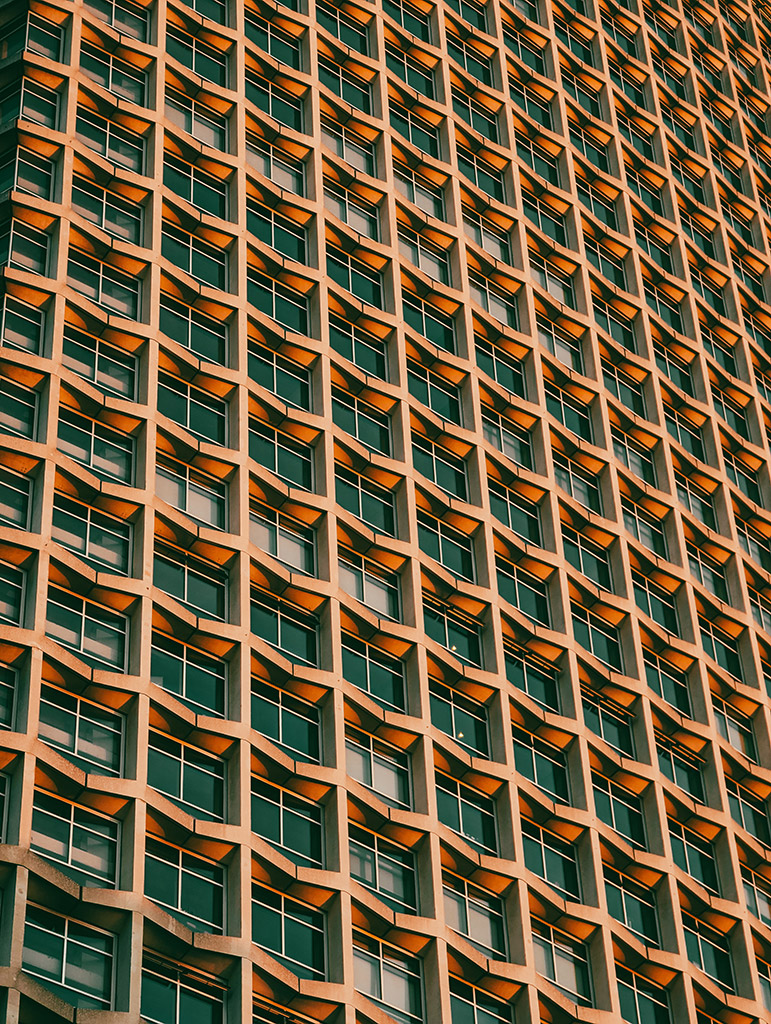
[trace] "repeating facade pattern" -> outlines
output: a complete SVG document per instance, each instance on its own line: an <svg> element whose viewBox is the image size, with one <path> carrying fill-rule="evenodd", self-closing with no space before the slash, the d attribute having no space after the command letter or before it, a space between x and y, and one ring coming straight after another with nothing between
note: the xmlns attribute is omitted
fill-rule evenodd
<svg viewBox="0 0 771 1024"><path fill-rule="evenodd" d="M14 1024L80 1020L158 1024L565 1024L572 1022L751 1024L771 1016L771 313L771 7L656 0L193 0L11 0L0 7L0 164L2 299L0 330L0 1016Z"/></svg>

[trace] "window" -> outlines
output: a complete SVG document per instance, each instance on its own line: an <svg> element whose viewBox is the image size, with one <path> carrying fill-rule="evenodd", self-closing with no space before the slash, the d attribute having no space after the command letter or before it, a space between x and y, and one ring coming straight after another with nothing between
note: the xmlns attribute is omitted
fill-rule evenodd
<svg viewBox="0 0 771 1024"><path fill-rule="evenodd" d="M260 49L269 54L277 60L296 70L300 70L302 63L302 52L300 39L282 30L279 25L258 15L253 8L245 7L245 29L247 38ZM290 3L291 9L298 10L297 5Z"/></svg>
<svg viewBox="0 0 771 1024"><path fill-rule="evenodd" d="M373 700L387 708L394 708L401 711L405 711L404 667L399 660L388 655L372 645L364 642L351 634L342 633L343 678L370 696Z"/></svg>
<svg viewBox="0 0 771 1024"><path fill-rule="evenodd" d="M623 672L623 657L618 628L607 621L603 617L572 602L571 610L573 630L576 641L599 660L614 670Z"/></svg>
<svg viewBox="0 0 771 1024"><path fill-rule="evenodd" d="M477 790L445 774L436 772L436 796L439 821L466 841L478 852L498 855L498 847L495 803L493 799Z"/></svg>
<svg viewBox="0 0 771 1024"><path fill-rule="evenodd" d="M66 280L78 292L109 311L132 320L138 320L140 313L141 281L139 277L129 275L78 250L70 249Z"/></svg>
<svg viewBox="0 0 771 1024"><path fill-rule="evenodd" d="M619 428L611 426L611 433L614 453L617 459L642 481L654 487L658 486L657 481L656 463L651 449L640 443L631 435Z"/></svg>
<svg viewBox="0 0 771 1024"><path fill-rule="evenodd" d="M525 864L529 870L555 888L565 897L576 901L580 899L581 891L576 847L559 836L524 817L521 822Z"/></svg>
<svg viewBox="0 0 771 1024"><path fill-rule="evenodd" d="M375 560L364 558L350 550L341 548L338 563L338 573L339 585L345 593L366 605L375 615L398 621L400 620L400 587L398 574L390 571Z"/></svg>
<svg viewBox="0 0 771 1024"><path fill-rule="evenodd" d="M430 16L408 0L384 0L384 11L400 25L423 42L429 43L432 41Z"/></svg>
<svg viewBox="0 0 771 1024"><path fill-rule="evenodd" d="M115 29L140 41L147 41L149 22L149 10L129 0L87 0L86 6L89 11Z"/></svg>
<svg viewBox="0 0 771 1024"><path fill-rule="evenodd" d="M702 646L706 654L710 657L724 670L739 681L743 681L743 672L737 637L729 633L703 615L699 614L698 619L699 630Z"/></svg>
<svg viewBox="0 0 771 1024"><path fill-rule="evenodd" d="M119 194L103 189L90 180L76 175L73 179L71 197L73 207L89 221L104 229L107 233L119 239L138 244L142 243L143 209L139 204L126 200Z"/></svg>
<svg viewBox="0 0 771 1024"><path fill-rule="evenodd" d="M453 112L486 139L497 144L500 143L500 132L498 118L498 111L469 96L458 89L453 89L452 94Z"/></svg>
<svg viewBox="0 0 771 1024"><path fill-rule="evenodd" d="M548 583L513 563L498 557L496 557L496 575L498 591L501 597L533 621L548 628L551 623Z"/></svg>
<svg viewBox="0 0 771 1024"><path fill-rule="evenodd" d="M228 53L180 29L175 25L170 23L167 28L166 37L166 55L177 61L205 80L222 88L228 87Z"/></svg>
<svg viewBox="0 0 771 1024"><path fill-rule="evenodd" d="M328 31L344 44L365 55L369 54L368 28L357 20L349 16L324 0L320 0L316 9L316 16L319 25Z"/></svg>
<svg viewBox="0 0 771 1024"><path fill-rule="evenodd" d="M686 539L686 548L690 570L693 576L711 593L720 600L728 602L729 596L725 572L722 564L711 556L699 546Z"/></svg>
<svg viewBox="0 0 771 1024"><path fill-rule="evenodd" d="M729 992L734 992L733 968L728 936L716 930L703 920L683 911L682 915L686 949L688 960Z"/></svg>
<svg viewBox="0 0 771 1024"><path fill-rule="evenodd" d="M319 624L317 618L291 606L283 600L278 600L267 594L253 590L251 597L251 630L260 638L284 654L291 661L297 661L318 666L318 654Z"/></svg>
<svg viewBox="0 0 771 1024"><path fill-rule="evenodd" d="M182 230L165 220L162 226L162 255L175 268L189 274L201 283L222 290L228 290L229 265L228 250L221 245L215 246L194 234Z"/></svg>
<svg viewBox="0 0 771 1024"><path fill-rule="evenodd" d="M305 196L305 164L247 129L246 136L246 161L261 174L278 185L299 196Z"/></svg>
<svg viewBox="0 0 771 1024"><path fill-rule="evenodd" d="M320 713L314 704L295 696L289 692L254 678L252 682L251 701L252 726L256 731L270 739L293 759L319 764L321 745Z"/></svg>
<svg viewBox="0 0 771 1024"><path fill-rule="evenodd" d="M388 69L398 76L401 80L430 99L435 99L435 89L433 71L422 62L392 45L386 44L386 62Z"/></svg>
<svg viewBox="0 0 771 1024"><path fill-rule="evenodd" d="M467 938L473 946L495 959L506 959L506 931L504 919L503 902L499 897L457 875L445 871L442 875L445 915L448 926Z"/></svg>
<svg viewBox="0 0 771 1024"><path fill-rule="evenodd" d="M628 1024L671 1024L667 991L663 988L632 972L623 966L616 964L616 970L621 1016Z"/></svg>
<svg viewBox="0 0 771 1024"><path fill-rule="evenodd" d="M354 970L354 986L356 991L366 996L378 1005L399 1024L419 1024L423 1020L422 973L421 961L416 957L402 952L399 948L360 933L355 933L353 948ZM387 11L395 4L394 0L385 0L384 6Z"/></svg>
<svg viewBox="0 0 771 1024"><path fill-rule="evenodd" d="M0 663L0 728L14 729L14 717L16 692L18 677L18 671L10 666Z"/></svg>
<svg viewBox="0 0 771 1024"><path fill-rule="evenodd" d="M600 487L597 478L591 475L576 462L558 452L554 452L553 456L556 481L561 488L587 510L602 514L602 504Z"/></svg>
<svg viewBox="0 0 771 1024"><path fill-rule="evenodd" d="M156 542L153 577L154 586L176 599L194 614L225 622L228 612L228 588L229 580L227 570L210 561L205 561L178 548Z"/></svg>
<svg viewBox="0 0 771 1024"><path fill-rule="evenodd" d="M635 749L632 727L633 717L621 705L590 690L582 689L582 703L584 720L588 728L596 735L625 756L634 757Z"/></svg>
<svg viewBox="0 0 771 1024"><path fill-rule="evenodd" d="M145 102L146 80L145 72L128 61L123 60L84 40L81 44L80 57L80 66L87 76L117 97L142 106Z"/></svg>
<svg viewBox="0 0 771 1024"><path fill-rule="evenodd" d="M263 552L270 554L289 568L310 576L315 573L315 551L316 545L315 530L294 519L267 506L250 501L250 540Z"/></svg>
<svg viewBox="0 0 771 1024"><path fill-rule="evenodd" d="M97 666L107 666L118 671L126 671L130 622L128 616L116 613L106 607L55 586L50 586L48 591L46 635L80 655L84 660Z"/></svg>
<svg viewBox="0 0 771 1024"><path fill-rule="evenodd" d="M394 494L371 482L367 478L338 465L335 469L335 489L336 501L346 510L369 525L374 531L396 536L396 517Z"/></svg>
<svg viewBox="0 0 771 1024"><path fill-rule="evenodd" d="M489 480L488 489L491 511L495 518L508 527L523 540L542 546L539 506L520 495L516 491L493 480Z"/></svg>
<svg viewBox="0 0 771 1024"><path fill-rule="evenodd" d="M18 146L0 166L0 192L12 189L50 201L53 197L56 172L56 159L47 159L26 148Z"/></svg>
<svg viewBox="0 0 771 1024"><path fill-rule="evenodd" d="M508 681L517 689L525 693L538 703L557 712L560 708L558 675L554 668L547 663L538 660L518 649L504 644L505 673Z"/></svg>
<svg viewBox="0 0 771 1024"><path fill-rule="evenodd" d="M214 444L223 445L227 444L228 424L228 402L212 395L207 390L190 384L161 370L158 379L157 406L159 411L202 440Z"/></svg>
<svg viewBox="0 0 771 1024"><path fill-rule="evenodd" d="M296 262L307 264L307 238L304 226L247 196L246 206L248 231L258 239L281 254Z"/></svg>
<svg viewBox="0 0 771 1024"><path fill-rule="evenodd" d="M311 490L313 486L313 447L252 418L249 422L249 454L257 463L278 476L290 486L296 486L306 490Z"/></svg>
<svg viewBox="0 0 771 1024"><path fill-rule="evenodd" d="M513 328L519 331L519 317L517 301L517 293L512 293L504 290L485 277L471 270L469 276L469 287L472 299L476 302L492 317L501 323Z"/></svg>
<svg viewBox="0 0 771 1024"><path fill-rule="evenodd" d="M147 835L145 850L145 896L169 910L172 916L194 931L222 934L224 929L225 895L225 869L219 864L207 858L196 855Z"/></svg>
<svg viewBox="0 0 771 1024"><path fill-rule="evenodd" d="M0 339L3 345L33 353L40 353L42 347L45 322L45 314L42 309L27 305L6 294L0 307Z"/></svg>
<svg viewBox="0 0 771 1024"><path fill-rule="evenodd" d="M625 348L633 352L636 351L636 338L635 321L629 318L593 294L592 303L597 324L611 337Z"/></svg>
<svg viewBox="0 0 771 1024"><path fill-rule="evenodd" d="M484 704L467 696L459 690L447 686L435 679L429 678L431 722L434 726L471 752L473 756L489 757L488 714Z"/></svg>
<svg viewBox="0 0 771 1024"><path fill-rule="evenodd" d="M349 291L361 301L380 309L384 308L383 274L362 260L328 244L327 249L327 274L334 282Z"/></svg>
<svg viewBox="0 0 771 1024"><path fill-rule="evenodd" d="M563 550L567 561L576 569L599 586L607 590L612 590L612 577L610 560L608 550L592 542L584 534L563 523L562 528Z"/></svg>
<svg viewBox="0 0 771 1024"><path fill-rule="evenodd" d="M350 323L330 313L329 320L329 330L331 348L340 355L353 362L365 373L373 374L383 380L388 380L388 366L386 342L358 326Z"/></svg>
<svg viewBox="0 0 771 1024"><path fill-rule="evenodd" d="M100 569L105 568L110 572L127 575L129 571L132 543L132 524L114 517L68 497L57 490L54 495L52 519L52 538L64 547L82 556L86 561Z"/></svg>
<svg viewBox="0 0 771 1024"><path fill-rule="evenodd" d="M655 895L652 891L629 877L604 864L603 868L606 898L610 914L641 938L645 944L659 946L659 935Z"/></svg>
<svg viewBox="0 0 771 1024"><path fill-rule="evenodd" d="M333 61L321 54L317 57L319 82L347 103L368 115L372 113L372 100L370 84L367 80L361 78L347 67Z"/></svg>
<svg viewBox="0 0 771 1024"><path fill-rule="evenodd" d="M281 853L291 861L301 866L322 867L324 859L323 826L323 812L322 807L253 775L251 787L251 827L252 831L279 849Z"/></svg>
<svg viewBox="0 0 771 1024"><path fill-rule="evenodd" d="M312 403L311 384L311 370L305 365L285 357L274 350L250 340L248 351L248 370L250 378L290 405L310 411Z"/></svg>
<svg viewBox="0 0 771 1024"><path fill-rule="evenodd" d="M482 410L482 427L485 440L518 465L527 469L533 470L533 447L530 433L511 420L494 411L484 404Z"/></svg>
<svg viewBox="0 0 771 1024"><path fill-rule="evenodd" d="M464 207L463 212L463 224L466 235L495 259L510 265L512 261L509 232L486 217Z"/></svg>
<svg viewBox="0 0 771 1024"><path fill-rule="evenodd" d="M459 387L451 383L441 374L422 366L418 363L408 358L408 387L411 395L430 408L443 420L448 420L458 425L462 425L462 411Z"/></svg>
<svg viewBox="0 0 771 1024"><path fill-rule="evenodd" d="M422 212L440 220L444 218L444 191L442 187L398 161L394 161L394 178L397 189L412 203L416 205Z"/></svg>
<svg viewBox="0 0 771 1024"><path fill-rule="evenodd" d="M652 552L665 558L667 557L667 549L666 536L662 526L663 520L655 518L644 508L623 495L621 500L624 524L628 532L637 540Z"/></svg>
<svg viewBox="0 0 771 1024"><path fill-rule="evenodd" d="M752 718L742 712L732 704L722 699L713 693L711 696L713 709L718 730L720 734L728 743L731 747L739 751L753 761L758 761Z"/></svg>
<svg viewBox="0 0 771 1024"><path fill-rule="evenodd" d="M475 344L476 363L479 368L513 395L524 398L526 390L523 363L510 354L504 349L481 338L477 338Z"/></svg>
<svg viewBox="0 0 771 1024"><path fill-rule="evenodd" d="M309 301L306 295L264 274L250 268L247 271L247 297L250 304L291 332L307 335L309 326Z"/></svg>
<svg viewBox="0 0 771 1024"><path fill-rule="evenodd" d="M766 926L771 925L771 885L766 877L748 868L743 866L741 870L745 899L750 912Z"/></svg>
<svg viewBox="0 0 771 1024"><path fill-rule="evenodd" d="M84 771L96 774L118 776L122 772L124 723L123 716L89 700L79 697L43 683L40 699L38 736L51 746L63 753L67 759Z"/></svg>
<svg viewBox="0 0 771 1024"><path fill-rule="evenodd" d="M439 562L455 576L474 581L475 574L472 541L470 537L419 509L417 513L418 519L418 542L422 551Z"/></svg>
<svg viewBox="0 0 771 1024"><path fill-rule="evenodd" d="M456 609L432 600L424 594L423 602L424 612L424 628L429 638L435 641L463 662L482 668L481 626L474 620Z"/></svg>
<svg viewBox="0 0 771 1024"><path fill-rule="evenodd" d="M0 376L0 431L12 435L35 440L38 408L38 394L35 390L17 384L9 378Z"/></svg>
<svg viewBox="0 0 771 1024"><path fill-rule="evenodd" d="M374 792L384 802L390 806L411 809L412 804L410 760L409 754L362 731L351 727L346 727L346 766L349 775Z"/></svg>
<svg viewBox="0 0 771 1024"><path fill-rule="evenodd" d="M456 148L458 167L460 171L464 175L485 194L502 203L505 198L505 190L504 171L499 167L490 163L482 156L458 144Z"/></svg>
<svg viewBox="0 0 771 1024"><path fill-rule="evenodd" d="M87 109L79 107L77 112L76 137L87 146L115 164L141 174L144 170L146 141L144 137Z"/></svg>
<svg viewBox="0 0 771 1024"><path fill-rule="evenodd" d="M771 846L771 829L769 825L768 814L766 803L746 787L737 783L732 779L726 778L726 785L730 813L733 819L751 835L765 846Z"/></svg>
<svg viewBox="0 0 771 1024"><path fill-rule="evenodd" d="M79 331L66 324L64 328L62 363L80 376L92 382L103 391L131 400L135 400L138 367L138 360L135 355L111 344L98 337Z"/></svg>
<svg viewBox="0 0 771 1024"><path fill-rule="evenodd" d="M530 221L551 239L561 245L567 245L567 228L564 214L522 187L522 201L523 211ZM568 278L557 270L553 263L544 260L531 251L530 258L531 265L536 273L539 284L562 301L567 301L572 307L575 303L572 284ZM561 291L558 282L562 282ZM563 299L561 292L566 295Z"/></svg>
<svg viewBox="0 0 771 1024"><path fill-rule="evenodd" d="M193 164L188 163L167 152L164 154L163 175L163 182L173 193L195 206L198 210L222 219L228 216L228 182L212 174Z"/></svg>
<svg viewBox="0 0 771 1024"><path fill-rule="evenodd" d="M221 822L225 820L225 761L191 745L181 743L166 735L150 730L148 742L148 785L163 794L189 814L198 819Z"/></svg>
<svg viewBox="0 0 771 1024"><path fill-rule="evenodd" d="M225 716L227 681L227 666L225 662L156 631L152 635L150 670L150 680L178 699L196 713L221 717Z"/></svg>
<svg viewBox="0 0 771 1024"><path fill-rule="evenodd" d="M57 866L84 886L113 887L117 885L118 875L120 827L118 821L90 809L62 799L42 790L34 790L31 831L31 848Z"/></svg>
<svg viewBox="0 0 771 1024"><path fill-rule="evenodd" d="M443 284L451 284L449 249L443 249L427 240L419 232L413 231L401 225L398 230L398 241L400 254L433 280Z"/></svg>
<svg viewBox="0 0 771 1024"><path fill-rule="evenodd" d="M141 986L141 1018L151 1024L186 1024L190 1021L200 1020L212 1024L224 1024L226 992L222 984L208 975L194 971L186 965L182 967L147 955L143 964Z"/></svg>
<svg viewBox="0 0 771 1024"><path fill-rule="evenodd" d="M388 906L399 913L416 913L418 907L417 876L414 856L411 851L361 827L349 821L349 852L352 877L372 892Z"/></svg>
<svg viewBox="0 0 771 1024"><path fill-rule="evenodd" d="M258 108L281 124L298 132L304 132L304 104L302 99L273 82L247 68L245 82L246 98Z"/></svg>
<svg viewBox="0 0 771 1024"><path fill-rule="evenodd" d="M451 353L455 353L455 323L452 317L444 313L431 303L419 298L411 293L405 292L403 298L403 314L406 325L438 347Z"/></svg>
<svg viewBox="0 0 771 1024"><path fill-rule="evenodd" d="M355 131L339 124L322 118L321 127L322 141L339 157L351 165L354 169L370 175L375 174L375 144Z"/></svg>
<svg viewBox="0 0 771 1024"><path fill-rule="evenodd" d="M227 520L227 484L217 478L193 469L186 464L165 457L159 454L156 463L156 493L159 498L199 522L216 529L225 529Z"/></svg>
<svg viewBox="0 0 771 1024"><path fill-rule="evenodd" d="M50 912L32 904L27 905L22 956L22 969L33 976L67 1002L81 1008L111 1009L113 1001L113 965L116 941L112 934Z"/></svg>
<svg viewBox="0 0 771 1024"><path fill-rule="evenodd" d="M326 178L324 184L324 207L363 236L375 240L379 240L379 210L376 205L361 197L356 193Z"/></svg>
<svg viewBox="0 0 771 1024"><path fill-rule="evenodd" d="M253 882L252 887L252 941L270 954L299 977L325 980L326 974L325 915L309 905Z"/></svg>
<svg viewBox="0 0 771 1024"><path fill-rule="evenodd" d="M0 523L23 530L29 529L30 523L31 502L33 494L33 481L29 478L0 467Z"/></svg>
<svg viewBox="0 0 771 1024"><path fill-rule="evenodd" d="M468 500L467 475L465 462L440 445L414 432L412 443L412 458L415 469L445 492L464 501Z"/></svg>
<svg viewBox="0 0 771 1024"><path fill-rule="evenodd" d="M632 573L633 591L635 602L638 608L670 633L678 634L678 619L675 592L668 591L654 583L647 574L633 569Z"/></svg>
<svg viewBox="0 0 771 1024"><path fill-rule="evenodd" d="M450 986L451 1024L514 1024L513 1010L510 1005L491 996L485 991L465 983L450 975Z"/></svg>
<svg viewBox="0 0 771 1024"><path fill-rule="evenodd" d="M678 867L688 876L694 879L711 891L720 894L720 889L716 858L713 844L698 833L668 817L668 822L673 858Z"/></svg>
<svg viewBox="0 0 771 1024"><path fill-rule="evenodd" d="M564 751L538 736L514 725L512 729L515 764L518 773L533 783L553 799L563 803L569 803L570 797L566 755Z"/></svg>
<svg viewBox="0 0 771 1024"><path fill-rule="evenodd" d="M595 808L598 818L634 846L646 849L646 836L641 797L625 787L593 771L592 780Z"/></svg>
<svg viewBox="0 0 771 1024"><path fill-rule="evenodd" d="M221 365L225 365L227 356L228 324L207 315L162 294L160 301L159 327L164 334L203 359Z"/></svg>
<svg viewBox="0 0 771 1024"><path fill-rule="evenodd" d="M170 121L205 145L222 152L226 152L229 144L229 116L205 102L194 100L183 93L167 88L165 100L165 115Z"/></svg>
<svg viewBox="0 0 771 1024"><path fill-rule="evenodd" d="M391 441L390 416L379 408L337 387L332 388L332 417L335 424L354 437L371 450L387 456L391 454Z"/></svg>
<svg viewBox="0 0 771 1024"><path fill-rule="evenodd" d="M55 131L58 130L60 93L29 79L23 79L21 85L20 105L16 109L24 119ZM14 99L20 95L16 92Z"/></svg>
<svg viewBox="0 0 771 1024"><path fill-rule="evenodd" d="M592 1001L591 977L589 961L589 952L587 944L576 940L572 936L534 918L531 923L532 927L532 937L536 971L542 976L549 979L570 998L584 1005L590 1005Z"/></svg>

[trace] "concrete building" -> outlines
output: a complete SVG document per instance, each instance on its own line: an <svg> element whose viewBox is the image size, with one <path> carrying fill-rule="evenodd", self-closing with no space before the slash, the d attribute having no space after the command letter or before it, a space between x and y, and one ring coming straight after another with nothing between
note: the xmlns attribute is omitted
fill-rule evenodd
<svg viewBox="0 0 771 1024"><path fill-rule="evenodd" d="M0 1020L14 1024L722 1024L771 1020L771 531L771 7L656 0L210 0L8 0L0 6L0 797Z"/></svg>

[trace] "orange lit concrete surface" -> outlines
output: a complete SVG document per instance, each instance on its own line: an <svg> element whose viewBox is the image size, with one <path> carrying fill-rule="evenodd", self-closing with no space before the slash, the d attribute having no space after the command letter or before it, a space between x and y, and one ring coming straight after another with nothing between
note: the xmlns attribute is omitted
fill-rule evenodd
<svg viewBox="0 0 771 1024"><path fill-rule="evenodd" d="M765 3L568 0L193 0L8 0L0 6L0 798L0 1019L11 1024L618 1024L751 1024L771 1018L771 483L770 130L771 10Z"/></svg>

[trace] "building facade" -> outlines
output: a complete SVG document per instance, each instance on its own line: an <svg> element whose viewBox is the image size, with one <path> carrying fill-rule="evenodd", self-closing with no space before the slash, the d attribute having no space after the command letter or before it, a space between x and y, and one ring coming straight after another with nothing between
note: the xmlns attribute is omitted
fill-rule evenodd
<svg viewBox="0 0 771 1024"><path fill-rule="evenodd" d="M771 193L771 7L709 0L274 0L13 0L0 6L0 166L2 298L0 338L0 1018L10 1024L394 1024L751 1024L771 1019Z"/></svg>

